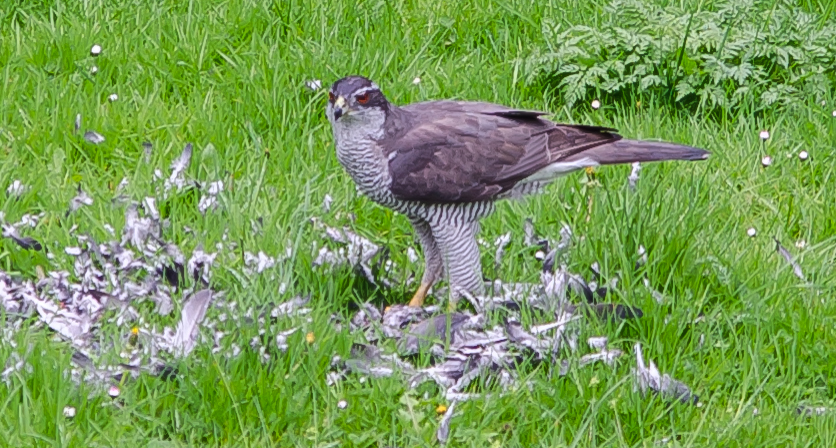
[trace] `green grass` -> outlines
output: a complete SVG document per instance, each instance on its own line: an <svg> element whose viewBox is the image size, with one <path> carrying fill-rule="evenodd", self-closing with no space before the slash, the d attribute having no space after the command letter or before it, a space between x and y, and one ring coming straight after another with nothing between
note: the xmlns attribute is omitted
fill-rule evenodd
<svg viewBox="0 0 836 448"><path fill-rule="evenodd" d="M8 222L28 212L46 212L47 220L30 232L71 269L62 247L75 243L68 230L74 223L97 238L106 238L105 223L121 228L125 210L110 204L115 186L126 176L133 200L153 193L153 169L165 171L187 142L195 142L195 155L187 176L200 180L223 179L228 187L221 212L200 215L193 197L178 197L163 204L172 224L166 235L188 251L200 244L213 248L225 231L243 250L277 255L292 247L294 256L260 277L240 277L241 258L224 258L214 272L214 286L245 307L311 293L314 320L290 338L290 350L264 366L249 350L231 361L203 346L179 365L185 376L170 382L148 376L123 384L122 407L69 381L62 372L70 368L69 349L45 331L26 327L0 346L0 359L25 353L32 369L16 372L0 390L0 446L432 446L441 394L435 388L408 391L399 377L360 382L356 376L332 388L325 385L325 375L335 352L345 356L354 336L330 331L329 316L373 295L390 303L405 303L414 285L376 292L349 272L311 270L312 246L323 238L308 222L313 216L333 225L347 225L391 249L395 260L407 266L405 251L413 242L408 221L361 198L336 160L321 92L313 95L302 86L307 79L321 79L326 86L342 76L355 73L372 77L394 103L443 98L477 99L554 112L558 121L614 126L630 138L659 138L706 148L714 154L707 162L646 165L634 194L625 187L629 166L599 169L600 186L586 187L581 173L557 182L543 195L504 204L482 224L487 242L510 230L513 238L503 265L494 273L491 250L482 251L486 274L508 281L537 281L539 265L522 243L524 217L534 217L539 233L556 239L562 222L570 224L577 238L568 267L582 273L596 260L607 274L623 273L614 300L642 307L645 317L625 323L588 325L581 336L604 335L628 353L637 340L662 370L689 384L705 404L701 407L674 405L633 393L629 375L636 361L628 354L615 367L587 367L553 379L545 366L522 371L533 384L501 397L460 403L452 425L451 446L650 446L668 436L672 446L834 446L836 422L832 414L804 419L795 415L797 404L829 405L836 390L836 314L834 261L836 254L835 102L798 104L754 116L693 114L635 91L640 101L565 109L559 96L526 82L520 66L533 49L544 45L540 24L546 17L570 24L608 25L602 1L327 1L321 2L240 0L47 2L18 0L0 5L0 187L19 179L33 188L19 200L0 197ZM47 266L45 254L20 250L8 239L0 241L0 269L34 279L36 265ZM796 255L810 281L801 283L774 249L774 235ZM63 216L78 182L95 198L94 206ZM76 113L83 114L82 130L96 129L107 141L94 147L72 133ZM227 341L245 347L259 328L230 323ZM642 283L644 273L669 301L658 306ZM650 262L638 273L632 269L638 245L647 247ZM117 346L130 329L107 324L102 329ZM833 5L808 0L803 7L833 16ZM150 163L143 163L143 140L155 144ZM263 217L264 234L252 234L250 220ZM712 1L681 1L685 7L712 8ZM67 404L79 409L73 421L61 416ZM329 214L320 209L326 193L334 198ZM105 49L97 59L88 54L93 43ZM765 170L759 159L772 154L774 164ZM768 129L773 137L761 144L759 130ZM702 311L707 317L703 324L688 325ZM805 163L794 155L803 149L811 155ZM317 335L314 344L304 342L307 330ZM277 292L281 281L291 285L283 296ZM174 326L174 315L157 323Z"/></svg>

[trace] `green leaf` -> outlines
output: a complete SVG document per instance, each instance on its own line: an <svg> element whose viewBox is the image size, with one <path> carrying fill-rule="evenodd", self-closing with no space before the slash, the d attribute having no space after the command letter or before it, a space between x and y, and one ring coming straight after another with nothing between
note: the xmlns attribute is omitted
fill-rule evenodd
<svg viewBox="0 0 836 448"><path fill-rule="evenodd" d="M688 82L683 80L679 82L676 86L676 93L677 91L676 101L680 101L687 96L694 93L695 91L694 87Z"/></svg>
<svg viewBox="0 0 836 448"><path fill-rule="evenodd" d="M641 90L647 90L649 87L663 85L663 79L656 75L647 75L641 79L640 86Z"/></svg>

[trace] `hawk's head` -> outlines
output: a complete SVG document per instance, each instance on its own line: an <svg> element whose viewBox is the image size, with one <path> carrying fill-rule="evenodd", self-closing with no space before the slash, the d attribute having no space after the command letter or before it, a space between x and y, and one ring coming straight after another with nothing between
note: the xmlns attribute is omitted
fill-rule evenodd
<svg viewBox="0 0 836 448"><path fill-rule="evenodd" d="M370 124L379 122L384 117L389 107L389 103L376 84L368 79L361 76L348 76L335 82L329 90L329 99L326 108L326 114L332 126L345 125L356 123Z"/></svg>

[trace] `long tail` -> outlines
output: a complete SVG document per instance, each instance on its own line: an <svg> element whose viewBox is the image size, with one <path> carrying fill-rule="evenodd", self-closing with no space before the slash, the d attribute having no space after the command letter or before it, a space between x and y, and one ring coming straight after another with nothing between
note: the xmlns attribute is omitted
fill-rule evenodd
<svg viewBox="0 0 836 448"><path fill-rule="evenodd" d="M673 160L703 160L708 158L710 153L705 150L688 146L662 142L629 140L622 139L615 142L591 148L571 156L561 162L570 162L590 159L600 165L621 164L639 162L647 162Z"/></svg>

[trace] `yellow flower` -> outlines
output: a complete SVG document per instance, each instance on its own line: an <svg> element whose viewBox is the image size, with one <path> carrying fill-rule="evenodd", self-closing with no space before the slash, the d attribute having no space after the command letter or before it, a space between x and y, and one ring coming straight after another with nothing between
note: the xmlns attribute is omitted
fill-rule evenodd
<svg viewBox="0 0 836 448"><path fill-rule="evenodd" d="M311 344L315 341L315 337L313 332L308 332L305 337L306 342L310 344Z"/></svg>
<svg viewBox="0 0 836 448"><path fill-rule="evenodd" d="M584 168L587 175L593 175L595 171L594 167L590 167L592 166Z"/></svg>
<svg viewBox="0 0 836 448"><path fill-rule="evenodd" d="M137 343L138 339L139 328L135 326L131 328L131 334L130 334L128 342L129 346L133 346Z"/></svg>
<svg viewBox="0 0 836 448"><path fill-rule="evenodd" d="M443 404L439 404L436 409L436 413L440 415L446 413L447 411L447 406Z"/></svg>

